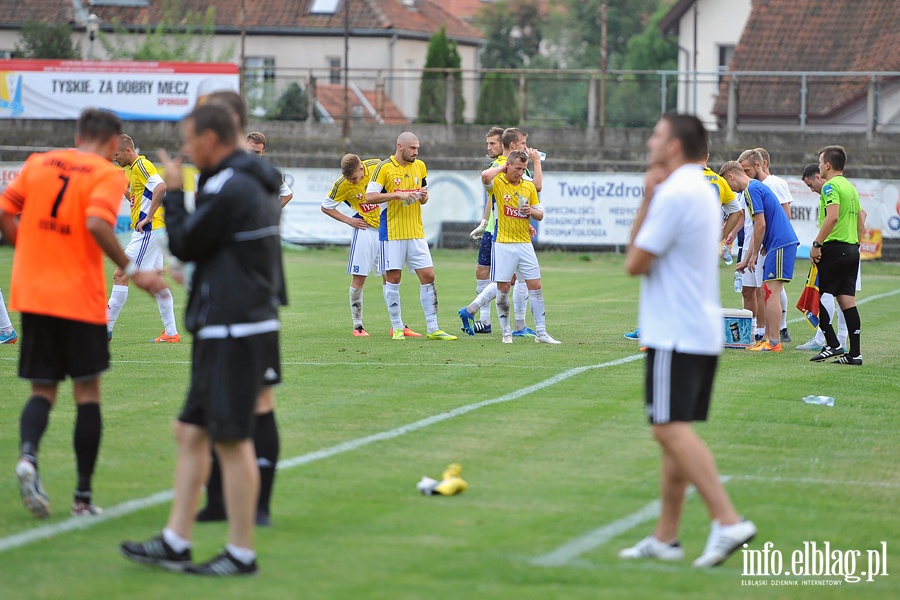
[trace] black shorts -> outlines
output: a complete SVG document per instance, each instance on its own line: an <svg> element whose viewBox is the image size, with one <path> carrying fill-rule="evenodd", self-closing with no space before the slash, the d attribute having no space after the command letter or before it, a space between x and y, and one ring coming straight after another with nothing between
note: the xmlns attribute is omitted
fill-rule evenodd
<svg viewBox="0 0 900 600"><path fill-rule="evenodd" d="M491 267L491 263L493 238L491 232L485 232L482 236L480 244L477 264L481 266Z"/></svg>
<svg viewBox="0 0 900 600"><path fill-rule="evenodd" d="M840 295L855 296L856 286L860 263L859 245L840 242L828 242L822 245L822 256L817 264L818 272L820 293L830 293L836 296Z"/></svg>
<svg viewBox="0 0 900 600"><path fill-rule="evenodd" d="M192 351L192 369L190 389L179 420L186 423L206 428L213 440L241 440L253 437L255 426L255 407L258 396L263 387L280 383L279 335L277 331L244 337L231 337L211 339L200 339L195 335Z"/></svg>
<svg viewBox="0 0 900 600"><path fill-rule="evenodd" d="M679 353L673 350L660 350L649 348L647 355L645 382L645 402L648 419L651 424L663 424L675 421L703 421L707 419L711 395L718 359L717 355L703 355Z"/></svg>
<svg viewBox="0 0 900 600"><path fill-rule="evenodd" d="M75 380L89 380L97 377L109 368L109 346L107 338L106 326L43 315L23 313L21 317L21 346L18 376L36 383L48 383L62 381L68 376Z"/></svg>

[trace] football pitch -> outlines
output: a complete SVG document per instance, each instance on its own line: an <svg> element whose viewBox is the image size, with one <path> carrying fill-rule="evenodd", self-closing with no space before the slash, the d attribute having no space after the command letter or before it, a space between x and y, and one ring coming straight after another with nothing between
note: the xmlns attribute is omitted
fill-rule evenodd
<svg viewBox="0 0 900 600"><path fill-rule="evenodd" d="M900 598L900 358L900 264L864 263L860 303L863 367L809 363L810 353L793 350L813 334L795 308L808 264L798 260L795 281L788 286L791 342L780 355L725 350L720 362L709 422L696 428L712 449L734 504L760 531L748 550L757 550L753 575L747 572L748 553L737 552L719 568L697 571L689 563L703 551L710 524L702 502L694 493L686 501L680 539L687 555L681 562L623 561L616 554L652 531L659 489L659 452L645 419L642 398L644 367L638 344L621 336L636 325L639 279L625 275L622 255L540 252L549 333L564 343L553 347L518 338L512 346L501 344L495 312L493 334L469 337L460 331L456 311L474 297L474 251L434 250L442 329L460 336L459 341L392 340L379 280L373 277L365 289L364 321L370 338L351 337L345 248L287 250L285 256L290 305L282 311L283 384L276 393L282 464L275 485L271 528L257 529L260 577L241 579L199 579L134 565L118 555L118 542L155 536L168 515L175 451L170 427L182 404L189 374L190 336L181 345L149 344L162 328L154 300L133 288L116 326L111 348L112 368L103 379L103 441L94 484L94 499L107 512L100 518L71 519L68 514L76 476L71 438L74 414L70 383L63 386L40 451L41 474L55 512L39 523L21 505L14 469L18 453L18 418L29 387L16 377L18 346L0 346L0 600L235 598L385 599L804 598ZM451 461L461 464L470 489L456 497L423 497L414 486L423 474L436 478ZM405 271L401 288L404 320L417 332L425 329L417 279ZM205 560L218 552L225 539L225 524L203 523L195 528L194 559ZM724 307L741 307L725 265L719 273ZM13 251L0 247L0 284L7 299ZM828 576L808 558L828 543ZM834 407L803 404L808 394L834 396ZM185 291L173 285L177 314L184 315Z"/></svg>

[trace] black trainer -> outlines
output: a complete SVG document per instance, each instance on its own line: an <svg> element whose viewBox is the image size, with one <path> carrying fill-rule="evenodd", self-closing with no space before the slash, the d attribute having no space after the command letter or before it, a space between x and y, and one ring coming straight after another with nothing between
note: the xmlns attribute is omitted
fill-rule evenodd
<svg viewBox="0 0 900 600"><path fill-rule="evenodd" d="M827 345L825 345L823 349L809 360L815 362L820 362L833 357L838 357L845 354L845 350L841 347L833 348Z"/></svg>
<svg viewBox="0 0 900 600"><path fill-rule="evenodd" d="M475 334L492 334L492 328L491 324L486 324L480 321L476 321L473 327Z"/></svg>
<svg viewBox="0 0 900 600"><path fill-rule="evenodd" d="M249 564L243 563L232 556L227 550L223 550L222 553L205 563L197 565L191 565L184 570L185 573L197 575L214 576L255 575L259 572L256 560Z"/></svg>
<svg viewBox="0 0 900 600"><path fill-rule="evenodd" d="M784 328L780 330L780 342L783 343L789 343L792 341L791 337L787 328Z"/></svg>
<svg viewBox="0 0 900 600"><path fill-rule="evenodd" d="M255 521L255 525L261 527L270 527L272 524L269 513L264 511L258 510L256 514Z"/></svg>
<svg viewBox="0 0 900 600"><path fill-rule="evenodd" d="M863 361L861 355L856 357L850 357L849 354L844 354L836 360L832 361L833 364L837 364L856 365L858 366L863 364Z"/></svg>
<svg viewBox="0 0 900 600"><path fill-rule="evenodd" d="M189 548L179 553L174 551L165 541L161 534L156 537L143 542L126 541L121 543L119 547L121 553L130 560L143 564L158 566L169 571L184 571L191 563L191 549Z"/></svg>

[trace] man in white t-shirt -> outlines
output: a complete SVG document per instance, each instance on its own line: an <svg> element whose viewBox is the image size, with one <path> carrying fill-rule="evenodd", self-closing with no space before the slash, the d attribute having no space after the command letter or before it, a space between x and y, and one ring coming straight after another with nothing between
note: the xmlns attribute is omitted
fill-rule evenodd
<svg viewBox="0 0 900 600"><path fill-rule="evenodd" d="M718 283L717 252L721 223L719 201L704 178L698 162L703 159L708 139L703 125L694 115L666 114L659 121L647 143L650 161L645 187L645 197L634 221L631 243L626 255L626 269L630 275L643 275L639 308L640 340L647 348L645 406L654 434L662 448L662 510L653 534L619 553L620 558L654 558L679 561L685 554L678 541L678 530L687 484L695 485L713 519L705 551L692 563L699 568L717 566L756 535L756 525L739 517L719 479L711 451L692 429L691 421L706 421L717 363L722 346L722 322Z"/></svg>

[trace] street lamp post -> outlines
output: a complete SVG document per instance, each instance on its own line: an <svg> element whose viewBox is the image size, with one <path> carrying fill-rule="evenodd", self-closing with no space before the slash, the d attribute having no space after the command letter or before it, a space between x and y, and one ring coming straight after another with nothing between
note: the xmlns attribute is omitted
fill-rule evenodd
<svg viewBox="0 0 900 600"><path fill-rule="evenodd" d="M88 18L86 28L89 39L89 44L88 59L93 61L94 57L93 50L94 41L100 25L100 18L95 14L91 13Z"/></svg>

